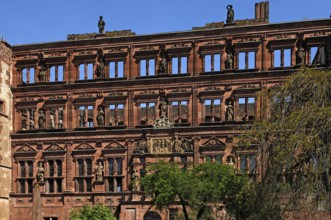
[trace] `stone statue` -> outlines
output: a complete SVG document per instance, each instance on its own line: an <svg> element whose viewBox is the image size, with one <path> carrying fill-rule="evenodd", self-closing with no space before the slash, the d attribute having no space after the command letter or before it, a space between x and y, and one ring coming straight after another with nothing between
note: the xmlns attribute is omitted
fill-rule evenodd
<svg viewBox="0 0 331 220"><path fill-rule="evenodd" d="M45 64L41 64L40 71L38 76L39 80L39 82L46 82L46 73L47 69Z"/></svg>
<svg viewBox="0 0 331 220"><path fill-rule="evenodd" d="M98 111L97 120L98 126L104 126L105 124L105 112L104 112L102 107L99 107Z"/></svg>
<svg viewBox="0 0 331 220"><path fill-rule="evenodd" d="M43 110L40 110L39 113L38 124L39 128L45 128L45 124L46 118L45 114Z"/></svg>
<svg viewBox="0 0 331 220"><path fill-rule="evenodd" d="M160 98L159 104L158 109L159 107L159 113L161 118L164 117L166 117L167 111L167 104L164 98L162 98L164 97Z"/></svg>
<svg viewBox="0 0 331 220"><path fill-rule="evenodd" d="M228 24L232 24L234 21L234 13L233 6L231 5L227 5L227 7L226 7L228 11L227 12L227 18L226 23Z"/></svg>
<svg viewBox="0 0 331 220"><path fill-rule="evenodd" d="M235 168L235 164L233 160L233 158L234 157L230 156L229 155L227 165L231 166L231 167Z"/></svg>
<svg viewBox="0 0 331 220"><path fill-rule="evenodd" d="M98 78L102 78L105 77L104 70L104 66L105 68L104 62L102 58L101 59L100 57L99 62L97 65L96 74Z"/></svg>
<svg viewBox="0 0 331 220"><path fill-rule="evenodd" d="M157 72L160 74L165 73L167 73L167 68L168 62L163 52L161 56L159 59L159 64Z"/></svg>
<svg viewBox="0 0 331 220"><path fill-rule="evenodd" d="M50 114L50 128L54 129L55 127L55 116L53 111L51 111Z"/></svg>
<svg viewBox="0 0 331 220"><path fill-rule="evenodd" d="M102 163L99 161L95 169L96 177L96 181L103 181L103 175L104 169Z"/></svg>
<svg viewBox="0 0 331 220"><path fill-rule="evenodd" d="M229 102L226 109L225 116L225 120L228 121L234 121L234 108L232 104L232 101L229 101Z"/></svg>
<svg viewBox="0 0 331 220"><path fill-rule="evenodd" d="M144 138L140 140L137 145L137 150L138 148L139 153L146 153L147 151L147 140L148 139Z"/></svg>
<svg viewBox="0 0 331 220"><path fill-rule="evenodd" d="M232 51L227 51L227 53L225 63L225 69L232 69L233 67L233 56L231 52Z"/></svg>
<svg viewBox="0 0 331 220"><path fill-rule="evenodd" d="M136 171L135 169L132 175L131 185L132 187L132 191L138 191L139 189L139 177L137 169Z"/></svg>
<svg viewBox="0 0 331 220"><path fill-rule="evenodd" d="M58 127L59 129L63 128L63 111L61 108L58 113L59 118L58 121Z"/></svg>
<svg viewBox="0 0 331 220"><path fill-rule="evenodd" d="M98 22L99 34L104 34L105 22L103 19L103 16L100 16L100 18Z"/></svg>
<svg viewBox="0 0 331 220"><path fill-rule="evenodd" d="M182 146L182 141L180 140L178 136L174 136L172 140L172 144L174 152L180 152L182 151L181 144Z"/></svg>
<svg viewBox="0 0 331 220"><path fill-rule="evenodd" d="M181 152L192 152L193 150L191 146L191 144L188 140L184 139L182 139L181 148Z"/></svg>
<svg viewBox="0 0 331 220"><path fill-rule="evenodd" d="M305 63L305 56L306 54L304 49L301 45L298 49L297 54L297 64L300 65L304 65Z"/></svg>
<svg viewBox="0 0 331 220"><path fill-rule="evenodd" d="M37 182L44 182L44 169L41 162L38 163L36 178L37 178Z"/></svg>
<svg viewBox="0 0 331 220"><path fill-rule="evenodd" d="M86 113L85 110L80 110L79 119L79 123L80 127L85 127L85 117Z"/></svg>

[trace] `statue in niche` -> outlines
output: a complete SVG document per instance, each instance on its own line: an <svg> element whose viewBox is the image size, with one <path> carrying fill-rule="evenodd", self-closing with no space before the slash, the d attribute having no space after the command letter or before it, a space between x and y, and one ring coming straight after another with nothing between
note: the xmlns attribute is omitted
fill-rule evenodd
<svg viewBox="0 0 331 220"><path fill-rule="evenodd" d="M59 129L63 128L63 110L61 110L63 109L59 110L58 114L59 118L58 123L58 128L61 128Z"/></svg>
<svg viewBox="0 0 331 220"><path fill-rule="evenodd" d="M157 72L159 74L165 73L169 72L167 70L168 62L167 58L166 53L163 48L162 51L160 53L159 64Z"/></svg>
<svg viewBox="0 0 331 220"><path fill-rule="evenodd" d="M305 58L306 54L304 49L301 45L298 49L297 54L297 64L300 65L304 65L305 63Z"/></svg>
<svg viewBox="0 0 331 220"><path fill-rule="evenodd" d="M159 107L159 113L161 118L166 117L167 109L167 104L164 98L162 98L164 97L160 98L159 104L158 109Z"/></svg>
<svg viewBox="0 0 331 220"><path fill-rule="evenodd" d="M139 175L137 170L135 169L133 172L131 181L132 191L138 191L139 189Z"/></svg>
<svg viewBox="0 0 331 220"><path fill-rule="evenodd" d="M44 169L41 162L38 163L36 178L37 178L37 182L44 182Z"/></svg>
<svg viewBox="0 0 331 220"><path fill-rule="evenodd" d="M46 76L47 68L45 64L43 63L42 62L40 69L38 77L39 78L39 82L46 82Z"/></svg>
<svg viewBox="0 0 331 220"><path fill-rule="evenodd" d="M232 24L234 21L234 13L233 6L231 5L227 5L227 7L226 7L228 11L227 12L227 16L226 23L228 24Z"/></svg>
<svg viewBox="0 0 331 220"><path fill-rule="evenodd" d="M102 107L99 107L98 109L97 120L98 126L104 126L105 124L105 112L104 112Z"/></svg>
<svg viewBox="0 0 331 220"><path fill-rule="evenodd" d="M41 110L39 111L38 124L39 128L45 128L45 124L46 118L44 111L45 110Z"/></svg>
<svg viewBox="0 0 331 220"><path fill-rule="evenodd" d="M86 110L88 109L83 109L85 110L80 110L79 119L79 123L80 127L85 127Z"/></svg>
<svg viewBox="0 0 331 220"><path fill-rule="evenodd" d="M95 169L96 177L96 181L103 181L103 176L104 168L101 162L99 161Z"/></svg>
<svg viewBox="0 0 331 220"><path fill-rule="evenodd" d="M193 151L191 145L191 144L188 140L184 139L182 139L181 148L181 152L191 152Z"/></svg>
<svg viewBox="0 0 331 220"><path fill-rule="evenodd" d="M98 22L99 34L104 34L104 32L105 24L106 24L104 20L103 21L103 16L100 16L100 18Z"/></svg>
<svg viewBox="0 0 331 220"><path fill-rule="evenodd" d="M100 58L99 60L99 64L98 62L96 72L97 78L101 78L105 77L104 70L105 67L103 58Z"/></svg>
<svg viewBox="0 0 331 220"><path fill-rule="evenodd" d="M234 119L234 108L232 104L232 103L231 99L228 103L227 108L226 106L225 119L227 121L233 121Z"/></svg>
<svg viewBox="0 0 331 220"><path fill-rule="evenodd" d="M54 111L51 111L50 114L50 128L53 129L55 128L55 115Z"/></svg>
<svg viewBox="0 0 331 220"><path fill-rule="evenodd" d="M23 110L22 115L22 130L26 130L27 128L27 119L26 112L27 111Z"/></svg>
<svg viewBox="0 0 331 220"><path fill-rule="evenodd" d="M225 61L225 69L232 69L233 67L233 56L231 51L227 51L227 53Z"/></svg>
<svg viewBox="0 0 331 220"><path fill-rule="evenodd" d="M231 167L235 168L235 164L234 161L233 156L228 156L227 165L231 166Z"/></svg>
<svg viewBox="0 0 331 220"><path fill-rule="evenodd" d="M182 142L179 138L177 134L176 136L173 137L171 143L172 147L173 145L174 152L181 152L182 147L181 149Z"/></svg>
<svg viewBox="0 0 331 220"><path fill-rule="evenodd" d="M144 138L142 139L138 142L137 146L139 153L146 153L147 151L147 146L148 148L147 144L148 146L147 140L148 139Z"/></svg>

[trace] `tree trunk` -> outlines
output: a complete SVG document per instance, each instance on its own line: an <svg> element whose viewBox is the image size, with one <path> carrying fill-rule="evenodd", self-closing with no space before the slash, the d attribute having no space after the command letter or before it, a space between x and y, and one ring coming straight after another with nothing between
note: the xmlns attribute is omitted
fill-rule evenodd
<svg viewBox="0 0 331 220"><path fill-rule="evenodd" d="M180 202L182 206L185 219L185 220L189 220L188 214L187 211L185 202L182 198L182 197L179 196Z"/></svg>
<svg viewBox="0 0 331 220"><path fill-rule="evenodd" d="M199 220L201 218L205 211L206 207L205 204L199 211L196 217L196 220Z"/></svg>

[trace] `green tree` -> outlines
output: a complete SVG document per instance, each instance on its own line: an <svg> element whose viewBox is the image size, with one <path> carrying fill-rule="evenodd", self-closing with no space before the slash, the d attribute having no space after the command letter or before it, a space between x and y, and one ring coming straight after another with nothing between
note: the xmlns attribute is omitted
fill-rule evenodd
<svg viewBox="0 0 331 220"><path fill-rule="evenodd" d="M71 210L70 215L70 220L116 220L116 219L112 214L109 208L100 203L93 206L85 205L82 207L78 209L75 209Z"/></svg>
<svg viewBox="0 0 331 220"><path fill-rule="evenodd" d="M261 92L260 98L263 103L262 112L268 112L267 119L249 126L242 136L241 141L246 147L257 143L262 173L260 182L242 191L242 195L238 195L234 202L246 205L238 206L244 210L235 210L242 213L246 210L247 215L240 219L262 219L253 215L254 211L259 210L260 213L277 212L273 214L274 218L264 216L263 219L280 219L279 215L285 216L289 211L298 210L314 211L319 210L331 210L330 202L331 198L330 176L331 168L331 70L317 70L304 68L290 77L280 86ZM248 205L245 201L247 194L253 200L259 200Z"/></svg>
<svg viewBox="0 0 331 220"><path fill-rule="evenodd" d="M214 163L207 163L198 165L191 169L181 169L176 163L167 163L161 161L161 162L151 165L151 171L149 174L142 178L141 183L144 190L147 195L151 196L156 206L160 209L168 207L169 205L179 203L182 207L185 220L189 220L189 212L193 212L197 219L207 218L210 213L212 206L221 203L226 204L227 200L233 198L239 192L246 182L243 177L235 175L233 168L226 165L221 165Z"/></svg>

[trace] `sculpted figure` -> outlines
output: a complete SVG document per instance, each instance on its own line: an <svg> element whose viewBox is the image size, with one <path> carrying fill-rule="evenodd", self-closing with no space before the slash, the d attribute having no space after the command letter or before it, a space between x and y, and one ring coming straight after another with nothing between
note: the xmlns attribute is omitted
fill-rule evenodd
<svg viewBox="0 0 331 220"><path fill-rule="evenodd" d="M235 164L233 160L233 158L234 157L230 156L229 155L227 165L231 166L231 167L235 168Z"/></svg>
<svg viewBox="0 0 331 220"><path fill-rule="evenodd" d="M167 108L167 104L164 98L162 97L159 102L160 117L166 117Z"/></svg>
<svg viewBox="0 0 331 220"><path fill-rule="evenodd" d="M98 78L101 78L105 76L104 71L104 65L105 67L103 59L100 59L98 65L97 64L96 74Z"/></svg>
<svg viewBox="0 0 331 220"><path fill-rule="evenodd" d="M105 124L105 114L101 106L100 108L99 106L97 118L98 126L104 126Z"/></svg>
<svg viewBox="0 0 331 220"><path fill-rule="evenodd" d="M100 162L99 161L95 169L96 176L96 180L99 181L103 181L103 173L104 169L102 163Z"/></svg>
<svg viewBox="0 0 331 220"><path fill-rule="evenodd" d="M100 18L98 22L99 34L104 34L105 22L103 19L103 16L100 16Z"/></svg>
<svg viewBox="0 0 331 220"><path fill-rule="evenodd" d="M40 110L39 113L38 124L39 128L44 128L45 126L45 122L46 118L45 114L43 110Z"/></svg>
<svg viewBox="0 0 331 220"><path fill-rule="evenodd" d="M301 65L305 64L305 51L303 47L301 46L300 46L297 52L297 64Z"/></svg>
<svg viewBox="0 0 331 220"><path fill-rule="evenodd" d="M159 59L159 62L158 71L156 72L161 73L167 73L167 62L168 64L167 60L163 54Z"/></svg>
<svg viewBox="0 0 331 220"><path fill-rule="evenodd" d="M227 51L227 53L225 63L225 68L228 69L232 69L233 67L233 57L231 51Z"/></svg>
<svg viewBox="0 0 331 220"><path fill-rule="evenodd" d="M37 182L44 182L44 169L41 162L39 162L38 165L36 177L37 178Z"/></svg>
<svg viewBox="0 0 331 220"><path fill-rule="evenodd" d="M232 24L234 21L234 13L233 6L231 5L227 5L227 7L226 7L228 11L227 12L227 18L226 23L228 24Z"/></svg>
<svg viewBox="0 0 331 220"><path fill-rule="evenodd" d="M51 111L50 114L50 128L54 129L55 127L55 116L53 111Z"/></svg>
<svg viewBox="0 0 331 220"><path fill-rule="evenodd" d="M44 63L43 65L42 63L38 77L40 82L46 82L46 73L47 69Z"/></svg>
<svg viewBox="0 0 331 220"><path fill-rule="evenodd" d="M228 121L233 121L234 119L234 108L232 104L232 101L229 101L229 102L226 109L225 116L225 120Z"/></svg>

